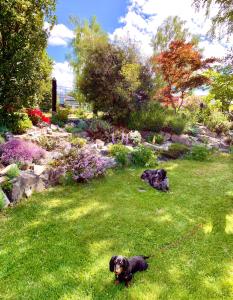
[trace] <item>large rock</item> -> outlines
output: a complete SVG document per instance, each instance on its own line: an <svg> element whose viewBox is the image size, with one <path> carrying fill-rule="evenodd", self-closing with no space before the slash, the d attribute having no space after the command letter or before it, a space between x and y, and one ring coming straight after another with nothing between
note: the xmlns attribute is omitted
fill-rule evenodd
<svg viewBox="0 0 233 300"><path fill-rule="evenodd" d="M104 147L105 143L105 142L99 139L96 139L96 144L97 148L102 149Z"/></svg>
<svg viewBox="0 0 233 300"><path fill-rule="evenodd" d="M171 141L175 143L178 143L183 144L187 146L191 146L192 145L192 141L190 139L189 135L181 134L183 135L175 135L175 134L171 136Z"/></svg>
<svg viewBox="0 0 233 300"><path fill-rule="evenodd" d="M8 198L4 192L3 192L1 188L0 189L0 194L4 195L3 196L4 202L4 208L8 207L10 204L10 202Z"/></svg>
<svg viewBox="0 0 233 300"><path fill-rule="evenodd" d="M157 145L146 142L145 141L144 146L145 146L155 151L156 152L167 151L169 147L172 143L171 142L167 142L161 145Z"/></svg>
<svg viewBox="0 0 233 300"><path fill-rule="evenodd" d="M39 176L46 170L46 166L44 165L34 165L33 168L34 174L38 176Z"/></svg>
<svg viewBox="0 0 233 300"><path fill-rule="evenodd" d="M20 176L13 180L12 181L12 189L8 194L9 197L11 202L18 202L21 198L26 197L30 197L33 192L41 192L45 189L45 185L43 181L39 176L34 174L31 172L25 171L27 172L22 172Z"/></svg>

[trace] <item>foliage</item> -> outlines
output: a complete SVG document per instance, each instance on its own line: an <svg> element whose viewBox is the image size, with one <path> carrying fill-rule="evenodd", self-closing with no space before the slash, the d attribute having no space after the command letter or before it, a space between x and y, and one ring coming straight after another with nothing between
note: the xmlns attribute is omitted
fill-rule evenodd
<svg viewBox="0 0 233 300"><path fill-rule="evenodd" d="M213 111L207 119L205 119L205 124L210 130L215 132L218 134L223 133L227 133L225 132L229 131L231 124L228 120L227 116L225 116L222 112L218 111Z"/></svg>
<svg viewBox="0 0 233 300"><path fill-rule="evenodd" d="M111 161L107 158L101 156L96 150L88 148L82 148L82 149L75 153L76 154L67 158L66 170L73 173L73 179L76 181L87 181L94 178L105 174L106 170L111 167L112 167Z"/></svg>
<svg viewBox="0 0 233 300"><path fill-rule="evenodd" d="M35 144L19 139L13 139L3 144L0 145L0 158L3 164L20 163L24 164L25 163L30 163L38 160L43 157L44 157L45 153L45 151Z"/></svg>
<svg viewBox="0 0 233 300"><path fill-rule="evenodd" d="M41 111L40 109L27 109L26 111L29 117L33 124L34 125L38 125L38 123L43 122L48 124L52 123L51 122L50 118L45 116Z"/></svg>
<svg viewBox="0 0 233 300"><path fill-rule="evenodd" d="M99 119L92 119L87 130L88 134L94 139L103 139L103 140L107 138L108 139L112 130L111 124L107 122L107 121Z"/></svg>
<svg viewBox="0 0 233 300"><path fill-rule="evenodd" d="M1 135L0 136L0 144L3 144L5 141L4 137Z"/></svg>
<svg viewBox="0 0 233 300"><path fill-rule="evenodd" d="M156 33L152 40L153 49L155 54L158 54L169 49L169 45L172 41L179 40L186 41L188 40L194 44L197 45L199 41L199 36L195 35L192 35L185 26L187 22L179 18L181 17L175 16L168 16L158 28Z"/></svg>
<svg viewBox="0 0 233 300"><path fill-rule="evenodd" d="M205 161L209 158L210 154L210 150L204 145L196 145L192 147L190 151L186 156L187 160L188 159L199 161Z"/></svg>
<svg viewBox="0 0 233 300"><path fill-rule="evenodd" d="M70 140L70 141L72 145L77 147L80 148L84 147L85 146L87 142L84 138L74 137L72 136Z"/></svg>
<svg viewBox="0 0 233 300"><path fill-rule="evenodd" d="M228 112L230 109L233 97L233 74L229 74L226 69L224 71L224 69L220 72L214 71L212 70L207 72L206 75L210 78L211 82L209 93L209 94L206 98L206 100L210 106L212 103L214 106L223 111ZM218 106L216 105L219 104Z"/></svg>
<svg viewBox="0 0 233 300"><path fill-rule="evenodd" d="M7 120L7 118L12 117L12 113L17 111L25 107L31 107L42 98L45 90L45 86L52 71L52 63L45 51L47 45L48 29L46 30L44 24L45 20L54 23L55 19L53 14L55 10L55 0L16 0L12 1L0 1L0 26L1 30L0 41L0 111L5 113L3 117Z"/></svg>
<svg viewBox="0 0 233 300"><path fill-rule="evenodd" d="M203 59L201 53L196 49L192 43L187 43L183 41L178 40L176 41L172 41L169 46L169 50L165 51L160 54L153 57L154 66L154 70L162 73L163 79L167 85L158 91L156 97L167 106L171 106L175 111L179 111L183 104L185 98L189 92L193 89L209 83L209 78L202 74L200 74L200 71L210 68L210 65L216 60L213 58Z"/></svg>
<svg viewBox="0 0 233 300"><path fill-rule="evenodd" d="M142 106L140 110L135 111L130 114L130 116L128 124L129 128L133 129L142 130L148 130L156 132L158 132L163 128L165 121L166 116L165 109L161 106L159 102L155 101L152 101L147 104Z"/></svg>
<svg viewBox="0 0 233 300"><path fill-rule="evenodd" d="M164 138L163 135L159 134L158 134L151 133L151 134L147 136L147 142L154 144L161 144L164 142Z"/></svg>
<svg viewBox="0 0 233 300"><path fill-rule="evenodd" d="M17 165L12 165L10 169L8 170L6 175L7 175L9 179L14 179L14 178L19 176L20 172L20 171Z"/></svg>
<svg viewBox="0 0 233 300"><path fill-rule="evenodd" d="M2 191L0 187L0 211L4 208L5 202L4 196Z"/></svg>
<svg viewBox="0 0 233 300"><path fill-rule="evenodd" d="M149 100L151 91L153 87L151 75L151 71L149 67L141 63L134 53L119 46L114 44L108 43L109 44L100 45L89 52L88 58L82 70L82 76L77 83L81 93L85 96L86 102L92 104L94 113L103 112L114 122L120 124L125 124L128 120L129 114L144 102Z"/></svg>
<svg viewBox="0 0 233 300"><path fill-rule="evenodd" d="M78 125L74 127L74 126L67 124L65 128L67 132L75 134L75 133L79 133L83 131L87 130L88 126L87 122L83 120L79 120L78 124L76 124Z"/></svg>
<svg viewBox="0 0 233 300"><path fill-rule="evenodd" d="M217 7L217 11L215 10L215 15L211 17L212 23L212 28L210 34L211 32L212 37L216 36L216 33L217 29L220 29L220 33L219 30L217 35L220 39L221 38L225 37L226 35L230 36L233 32L233 4L232 0L193 0L193 4L195 5L198 10L203 10L204 7L206 11L206 15L209 16L213 11L211 5L213 5L215 9Z"/></svg>
<svg viewBox="0 0 233 300"><path fill-rule="evenodd" d="M43 135L45 136L40 136L38 140L38 143L40 146L48 151L50 151L55 150L55 149L57 145L56 140L54 138L50 137Z"/></svg>
<svg viewBox="0 0 233 300"><path fill-rule="evenodd" d="M109 147L110 155L115 158L117 162L121 167L125 167L129 165L130 163L129 156L130 150L125 146L121 144L114 144Z"/></svg>
<svg viewBox="0 0 233 300"><path fill-rule="evenodd" d="M134 142L132 143L136 145L141 143L142 137L139 131L130 131L128 135L130 141Z"/></svg>
<svg viewBox="0 0 233 300"><path fill-rule="evenodd" d="M172 159L176 159L181 157L185 155L185 154L189 152L189 147L183 144L178 143L174 143L170 145L167 151L163 151L162 154L164 156Z"/></svg>
<svg viewBox="0 0 233 300"><path fill-rule="evenodd" d="M156 159L156 157L153 151L149 148L142 145L140 145L135 148L134 149L131 154L132 163L137 166L146 167L151 167L156 165L157 164Z"/></svg>
<svg viewBox="0 0 233 300"><path fill-rule="evenodd" d="M11 130L14 134L22 134L26 132L26 131L32 127L32 123L27 114L21 113L22 114L17 114L17 118L15 113L15 118L12 119Z"/></svg>
<svg viewBox="0 0 233 300"><path fill-rule="evenodd" d="M68 120L69 115L70 113L70 109L68 108L59 108L56 113L53 114L52 117L51 121L52 123L61 127L63 127Z"/></svg>
<svg viewBox="0 0 233 300"><path fill-rule="evenodd" d="M167 116L165 123L165 129L169 132L179 135L182 134L185 128L187 122L186 118L182 115L179 115L171 113Z"/></svg>

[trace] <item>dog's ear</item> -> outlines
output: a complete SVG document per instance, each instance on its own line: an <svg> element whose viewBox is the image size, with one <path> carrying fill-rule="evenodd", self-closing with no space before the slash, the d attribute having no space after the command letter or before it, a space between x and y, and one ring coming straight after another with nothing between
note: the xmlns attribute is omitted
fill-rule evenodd
<svg viewBox="0 0 233 300"><path fill-rule="evenodd" d="M112 256L111 260L110 258L109 266L110 272L114 272L114 264L117 257L118 256Z"/></svg>
<svg viewBox="0 0 233 300"><path fill-rule="evenodd" d="M165 179L167 174L166 170L162 169L161 168L162 179L164 180Z"/></svg>
<svg viewBox="0 0 233 300"><path fill-rule="evenodd" d="M124 257L123 260L123 266L124 270L127 270L129 266L129 262L127 258Z"/></svg>

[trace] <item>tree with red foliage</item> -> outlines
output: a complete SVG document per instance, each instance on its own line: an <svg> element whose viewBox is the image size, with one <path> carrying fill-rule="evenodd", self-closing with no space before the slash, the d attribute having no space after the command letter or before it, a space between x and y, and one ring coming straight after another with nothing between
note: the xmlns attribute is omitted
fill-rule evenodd
<svg viewBox="0 0 233 300"><path fill-rule="evenodd" d="M185 96L193 89L209 83L209 78L201 74L201 71L205 70L210 68L212 63L217 60L214 58L203 59L201 53L195 48L194 44L190 43L186 43L180 40L176 41L172 41L169 46L169 50L165 51L160 54L153 57L152 61L154 64L154 71L157 71L161 73L165 82L166 82L166 86L161 89L157 92L156 97L162 102L166 105L171 105L175 111L179 111L184 101Z"/></svg>

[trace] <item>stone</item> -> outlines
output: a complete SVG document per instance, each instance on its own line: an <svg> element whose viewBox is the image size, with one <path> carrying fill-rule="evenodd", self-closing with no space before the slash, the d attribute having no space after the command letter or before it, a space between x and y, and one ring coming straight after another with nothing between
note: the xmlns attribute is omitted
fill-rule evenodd
<svg viewBox="0 0 233 300"><path fill-rule="evenodd" d="M174 133L171 137L171 141L175 143L178 143L183 144L187 146L191 146L192 145L192 141L191 141L189 136L184 134L180 135L176 135Z"/></svg>
<svg viewBox="0 0 233 300"><path fill-rule="evenodd" d="M53 124L51 124L50 127L52 131L57 131L58 130L58 126L57 126Z"/></svg>
<svg viewBox="0 0 233 300"><path fill-rule="evenodd" d="M97 148L102 149L104 147L105 143L105 142L99 139L96 139L96 142Z"/></svg>
<svg viewBox="0 0 233 300"><path fill-rule="evenodd" d="M5 136L6 141L9 141L14 138L14 136L11 132L7 132L6 131Z"/></svg>
<svg viewBox="0 0 233 300"><path fill-rule="evenodd" d="M146 142L145 141L144 146L145 146L157 152L163 151L167 151L169 147L172 143L171 142L167 142L161 145L156 145Z"/></svg>
<svg viewBox="0 0 233 300"><path fill-rule="evenodd" d="M7 181L8 179L8 177L6 176L1 176L0 179L0 185Z"/></svg>
<svg viewBox="0 0 233 300"><path fill-rule="evenodd" d="M34 174L39 176L46 170L46 166L44 165L34 165L33 168Z"/></svg>
<svg viewBox="0 0 233 300"><path fill-rule="evenodd" d="M52 135L53 134L53 130L51 128L47 128L47 134Z"/></svg>
<svg viewBox="0 0 233 300"><path fill-rule="evenodd" d="M0 176L6 175L11 168L13 167L17 167L17 165L15 164L11 164L9 165L2 170L0 172Z"/></svg>
<svg viewBox="0 0 233 300"><path fill-rule="evenodd" d="M42 179L38 176L34 174L32 173L34 172L24 171L26 172L22 172L20 176L13 180L12 181L12 189L9 193L11 203L12 202L17 202L23 198L24 197L30 197L33 192L41 192L45 189L45 185Z"/></svg>
<svg viewBox="0 0 233 300"><path fill-rule="evenodd" d="M7 196L0 187L0 192L3 196L4 202L4 208L8 207L10 204L10 202Z"/></svg>

